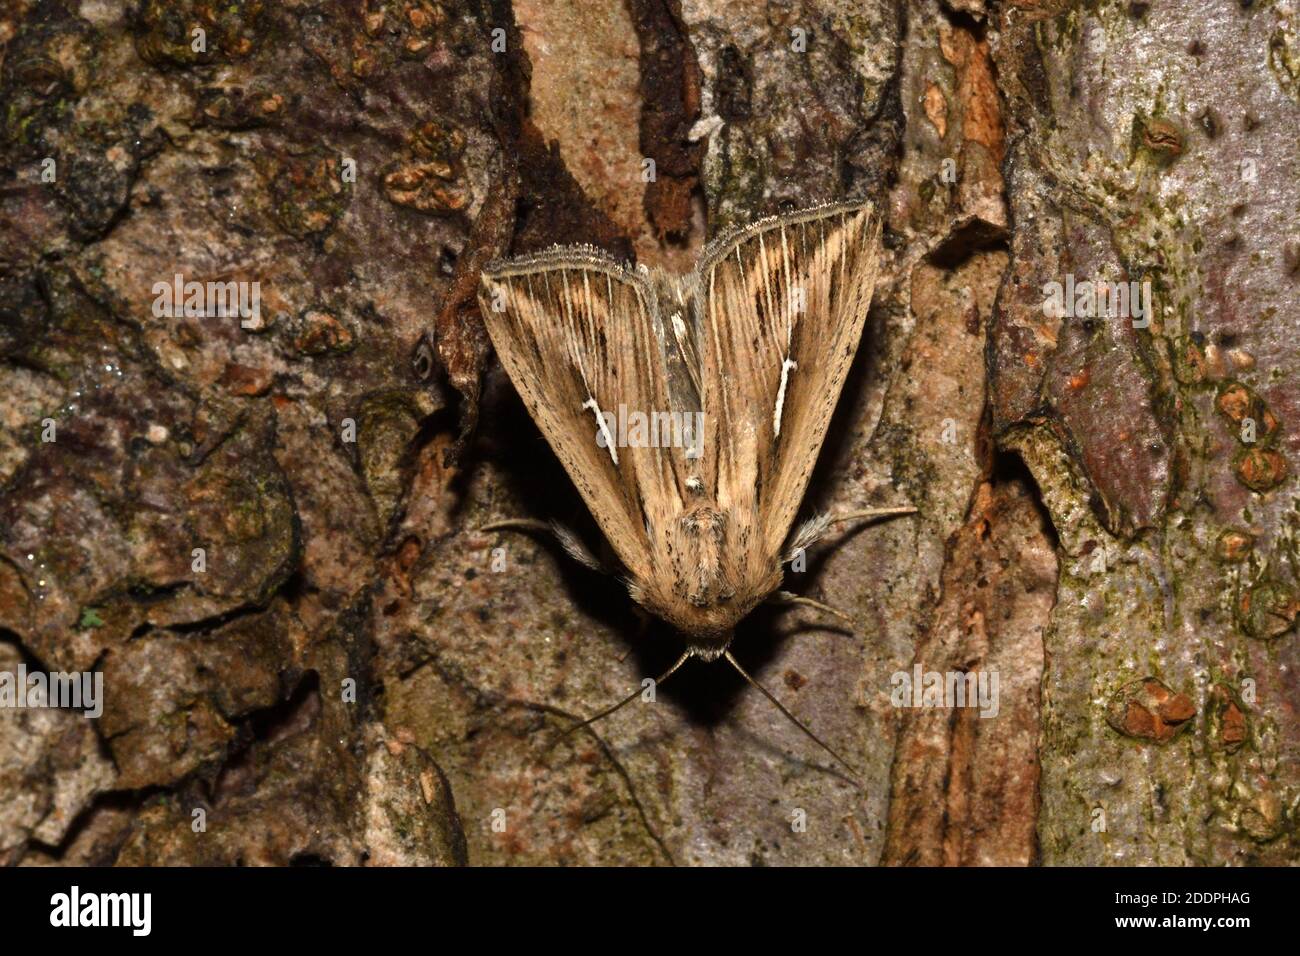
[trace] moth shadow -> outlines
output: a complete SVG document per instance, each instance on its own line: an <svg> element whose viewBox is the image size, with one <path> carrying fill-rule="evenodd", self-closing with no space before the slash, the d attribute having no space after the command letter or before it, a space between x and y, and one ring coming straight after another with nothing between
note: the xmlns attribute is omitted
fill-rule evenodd
<svg viewBox="0 0 1300 956"><path fill-rule="evenodd" d="M756 693L723 658L710 662L690 660L666 683L656 689L656 693L677 705L691 724L711 729L727 721L740 698L747 693ZM761 606L738 626L730 650L744 669L755 677L777 658L784 644L806 628L795 625L782 625L783 609ZM678 658L686 646L686 639L663 622L653 621L646 639L632 644L631 655L642 675L657 677L666 671ZM782 700L781 687L770 685L767 689Z"/></svg>
<svg viewBox="0 0 1300 956"><path fill-rule="evenodd" d="M806 492L800 515L807 518L814 511L825 511L833 489L838 485L847 468L853 467L849 454L858 438L859 424L868 413L877 410L883 401L887 386L882 377L881 344L886 336L890 310L878 303L872 303L859 345L831 419ZM872 436L869 432L861 437L864 442Z"/></svg>

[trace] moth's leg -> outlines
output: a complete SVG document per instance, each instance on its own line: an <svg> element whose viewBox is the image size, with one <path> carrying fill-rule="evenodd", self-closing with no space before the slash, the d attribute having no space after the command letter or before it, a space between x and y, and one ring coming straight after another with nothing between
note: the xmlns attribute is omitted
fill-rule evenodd
<svg viewBox="0 0 1300 956"><path fill-rule="evenodd" d="M506 530L513 530L551 534L571 558L589 569L608 574L613 573L606 567L591 553L574 533L564 526L555 522L545 522L533 519L507 519L479 527L478 532L488 532Z"/></svg>
<svg viewBox="0 0 1300 956"><path fill-rule="evenodd" d="M895 517L917 513L917 509L912 506L895 507L870 509L838 515L826 514L815 516L799 527L784 558L784 564L793 561L798 554L824 536L834 525L857 520L872 520ZM843 612L821 602L785 591L776 591L768 599L768 603L783 605L802 605L833 615L852 625L852 618Z"/></svg>
<svg viewBox="0 0 1300 956"><path fill-rule="evenodd" d="M917 513L918 509L912 506L895 507L870 509L838 515L826 514L816 516L803 523L796 531L784 560L787 563L795 559L796 554L810 546L822 537L835 525L850 521L865 520L875 520Z"/></svg>
<svg viewBox="0 0 1300 956"><path fill-rule="evenodd" d="M765 603L786 606L807 606L835 616L852 626L854 622L849 615L835 608L821 602L786 591L779 590L772 593Z"/></svg>
<svg viewBox="0 0 1300 956"><path fill-rule="evenodd" d="M830 524L835 524L848 521L884 518L917 513L918 509L911 505L894 507L869 509L836 516L832 516Z"/></svg>

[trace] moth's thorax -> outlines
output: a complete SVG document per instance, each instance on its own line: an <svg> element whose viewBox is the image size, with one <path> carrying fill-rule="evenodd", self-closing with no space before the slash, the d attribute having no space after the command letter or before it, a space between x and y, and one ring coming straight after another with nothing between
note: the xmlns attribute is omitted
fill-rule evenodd
<svg viewBox="0 0 1300 956"><path fill-rule="evenodd" d="M638 600L680 630L709 646L717 642L724 646L736 624L781 583L781 566L777 556L756 555L751 535L752 522L738 521L735 514L711 502L688 507L667 523L653 541L654 559L651 579L643 582Z"/></svg>

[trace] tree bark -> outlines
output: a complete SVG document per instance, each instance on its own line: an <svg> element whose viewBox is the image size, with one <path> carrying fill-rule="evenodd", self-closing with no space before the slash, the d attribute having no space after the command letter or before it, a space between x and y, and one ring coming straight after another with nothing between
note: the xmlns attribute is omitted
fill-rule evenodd
<svg viewBox="0 0 1300 956"><path fill-rule="evenodd" d="M0 709L0 864L708 864L941 865L1294 863L1297 802L1297 376L1300 42L1290 6L941 0L306 0L17 2L0 7L0 537L0 670L102 674L104 714L90 721L69 709ZM695 662L655 695L576 735L563 732L673 662L681 640L636 610L620 581L580 569L547 540L476 529L501 518L558 520L598 543L597 527L492 356L473 296L487 260L575 242L685 272L709 236L731 225L828 199L874 198L886 223L885 274L804 507L807 513L915 503L918 516L836 532L784 586L848 612L852 628L803 608L757 613L733 645L743 665L861 771L860 788L729 670ZM175 281L259 284L259 320L169 313L159 299ZM925 674L997 677L991 707L919 706L899 685ZM1150 313L1101 314L1080 289L1097 282L1149 288ZM1053 282L1076 292L1061 316L1048 307Z"/></svg>

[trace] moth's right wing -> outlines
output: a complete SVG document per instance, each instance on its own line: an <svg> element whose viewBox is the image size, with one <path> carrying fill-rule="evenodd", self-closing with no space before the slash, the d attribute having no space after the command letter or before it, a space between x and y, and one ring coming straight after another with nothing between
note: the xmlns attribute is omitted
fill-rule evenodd
<svg viewBox="0 0 1300 956"><path fill-rule="evenodd" d="M677 482L661 449L617 447L617 436L603 427L602 413L616 414L620 404L634 410L669 409L669 387L664 362L664 331L658 315L653 284L590 247L571 247L489 265L483 270L478 299L492 343L511 381L619 557L634 578L645 579L649 573L647 524L657 516L648 514Z"/></svg>
<svg viewBox="0 0 1300 956"><path fill-rule="evenodd" d="M755 513L758 527L753 532L764 544L753 551L769 554L781 549L802 499L862 333L879 267L880 220L871 203L859 200L822 206L757 222L714 240L702 256L696 274L697 310L704 347L700 348L705 414L717 421L717 474L712 477L719 501L739 514Z"/></svg>

